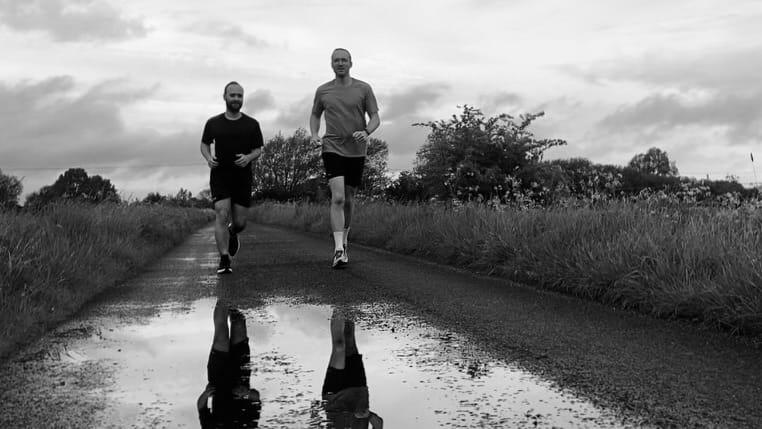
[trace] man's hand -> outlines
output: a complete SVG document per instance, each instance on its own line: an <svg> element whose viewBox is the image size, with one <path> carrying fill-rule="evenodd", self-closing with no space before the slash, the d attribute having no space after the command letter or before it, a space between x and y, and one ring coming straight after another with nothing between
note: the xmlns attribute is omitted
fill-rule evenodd
<svg viewBox="0 0 762 429"><path fill-rule="evenodd" d="M235 165L239 167L244 167L251 162L252 159L251 159L250 155L246 154L236 154L236 159L234 162Z"/></svg>
<svg viewBox="0 0 762 429"><path fill-rule="evenodd" d="M197 401L197 409L200 410L204 408L208 407L208 401L210 396L215 392L215 388L211 386L207 386L203 393L202 392Z"/></svg>
<svg viewBox="0 0 762 429"><path fill-rule="evenodd" d="M212 169L216 168L219 164L217 160L216 156L212 156L211 158L207 160L208 165L210 169Z"/></svg>
<svg viewBox="0 0 762 429"><path fill-rule="evenodd" d="M310 142L314 149L317 149L321 147L322 145L322 141L320 137L315 135L316 136L312 136Z"/></svg>
<svg viewBox="0 0 762 429"><path fill-rule="evenodd" d="M355 141L354 142L367 144L369 139L369 136L367 132L363 130L364 131L358 131L353 133L353 137Z"/></svg>

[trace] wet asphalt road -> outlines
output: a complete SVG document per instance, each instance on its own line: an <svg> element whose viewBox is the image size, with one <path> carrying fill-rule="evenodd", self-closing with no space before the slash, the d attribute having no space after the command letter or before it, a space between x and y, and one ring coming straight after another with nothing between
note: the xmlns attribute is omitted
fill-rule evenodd
<svg viewBox="0 0 762 429"><path fill-rule="evenodd" d="M234 262L234 275L219 277L214 273L217 259L210 227L203 229L134 279L100 296L72 320L1 364L0 428L89 427L198 427L193 401L205 384L205 368L211 337L211 309L216 299L225 299L256 314L285 314L283 308L298 308L314 315L314 323L294 327L304 332L311 325L328 327L324 317L331 305L364 308L368 342L382 348L409 347L369 339L398 336L412 320L436 328L439 337L456 336L480 357L468 360L523 369L577 397L574 401L595 404L608 416L556 421L551 413L534 413L535 405L513 410L517 418L505 417L512 427L605 427L613 425L671 427L762 427L762 350L749 342L682 322L657 320L568 297L536 290L500 280L478 277L452 269L355 245L350 246L350 266L344 270L330 270L331 238L252 224L242 235L243 248ZM320 369L306 369L308 352L297 363L286 354L260 370L274 387L303 383L314 391ZM296 427L303 404L319 397L299 390L278 392L281 414L262 427ZM387 422L405 422L403 412L387 408ZM471 427L494 422L476 412ZM491 389L518 389L505 375L506 380ZM441 409L438 426L456 426L444 422ZM396 427L429 427L400 423ZM300 341L321 335L322 329ZM322 351L314 362L325 361ZM254 350L258 343L256 331L253 336ZM609 418L613 411L622 419ZM295 337L286 331L281 338Z"/></svg>

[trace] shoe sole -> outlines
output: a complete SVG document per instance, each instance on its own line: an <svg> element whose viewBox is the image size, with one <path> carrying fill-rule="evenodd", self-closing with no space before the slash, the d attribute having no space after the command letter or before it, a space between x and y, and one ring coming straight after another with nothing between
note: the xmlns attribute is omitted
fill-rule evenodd
<svg viewBox="0 0 762 429"><path fill-rule="evenodd" d="M232 274L232 268L222 268L224 269L219 269L217 270L217 274Z"/></svg>

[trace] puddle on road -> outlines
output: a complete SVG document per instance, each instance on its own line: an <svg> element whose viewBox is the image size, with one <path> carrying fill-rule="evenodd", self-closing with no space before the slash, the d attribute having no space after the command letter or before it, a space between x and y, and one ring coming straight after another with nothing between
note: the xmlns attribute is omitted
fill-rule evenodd
<svg viewBox="0 0 762 429"><path fill-rule="evenodd" d="M355 333L357 348L363 358L369 394L369 409L382 417L386 428L421 427L622 427L621 423L613 414L558 390L535 376L493 359L458 336L396 314L391 307L370 306L357 309ZM207 363L213 335L212 314L217 300L209 297L178 308L169 307L139 324L116 323L113 329L105 327L68 344L57 360L70 366L96 362L113 370L113 383L102 390L106 404L103 420L108 427L200 427L196 403L207 383ZM262 307L239 309L245 317L251 349L251 385L260 392L262 406L260 427L325 427L325 412L316 413L331 352L331 307L276 301Z"/></svg>

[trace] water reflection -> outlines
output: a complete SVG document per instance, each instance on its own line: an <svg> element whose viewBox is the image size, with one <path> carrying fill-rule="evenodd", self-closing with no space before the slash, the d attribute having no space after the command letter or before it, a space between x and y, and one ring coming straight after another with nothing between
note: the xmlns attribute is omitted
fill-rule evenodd
<svg viewBox="0 0 762 429"><path fill-rule="evenodd" d="M259 393L256 389L250 387L251 368L249 339L247 334L246 319L239 310L231 307L226 301L218 300L213 312L214 331L212 345L207 364L207 374L208 384L197 400L197 408L202 429L221 428L257 428L260 416L261 405Z"/></svg>
<svg viewBox="0 0 762 429"><path fill-rule="evenodd" d="M107 316L61 326L58 335L60 343L42 345L13 367L16 376L3 378L4 386L14 386L14 392L29 392L32 402L51 409L102 410L88 415L83 413L62 427L152 427L185 428L199 427L199 417L206 407L212 416L224 408L198 396L208 383L215 394L223 391L214 384L214 357L227 343L229 357L241 338L247 338L252 356L238 360L251 364L244 368L242 386L255 387L263 400L259 427L276 428L327 427L328 421L322 393L334 349L334 338L343 338L346 355L348 349L362 356L368 390L368 428L372 410L382 417L385 428L561 427L608 428L626 426L611 412L554 387L551 383L487 353L483 348L452 331L439 329L411 316L401 307L382 304L355 306L341 328L332 306L300 303L290 299L233 298L236 307L226 307L213 298L167 306L147 317L123 317L122 307L112 309ZM6 421L22 421L20 407L5 407ZM56 386L54 401L42 402L50 385ZM50 427L55 425L35 424L23 427ZM238 384L239 376L228 378ZM87 423L97 418L102 424Z"/></svg>
<svg viewBox="0 0 762 429"><path fill-rule="evenodd" d="M313 403L313 423L310 427L323 427L322 422L328 429L365 429L369 427L379 429L383 428L383 420L379 415L370 410L369 397L369 392L363 358L358 349L355 334L355 322L343 309L335 309L330 320L331 352L321 391L322 401L316 411ZM314 418L320 415L321 408L325 413L325 420Z"/></svg>

